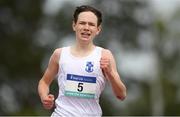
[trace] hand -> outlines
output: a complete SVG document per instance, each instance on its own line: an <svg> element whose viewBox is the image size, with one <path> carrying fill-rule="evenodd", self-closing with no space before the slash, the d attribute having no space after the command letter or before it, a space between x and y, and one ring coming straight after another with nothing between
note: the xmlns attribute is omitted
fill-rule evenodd
<svg viewBox="0 0 180 117"><path fill-rule="evenodd" d="M112 69L110 59L111 58L106 55L105 55L101 57L100 62L100 68L101 68L104 75L107 76L111 73Z"/></svg>
<svg viewBox="0 0 180 117"><path fill-rule="evenodd" d="M53 105L54 107L54 95L50 94L48 95L42 99L43 106L44 108L49 110L52 109Z"/></svg>

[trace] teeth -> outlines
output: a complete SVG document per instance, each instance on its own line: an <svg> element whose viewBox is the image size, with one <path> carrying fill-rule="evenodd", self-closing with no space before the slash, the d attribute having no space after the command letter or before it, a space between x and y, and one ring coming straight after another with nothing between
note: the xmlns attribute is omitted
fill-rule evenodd
<svg viewBox="0 0 180 117"><path fill-rule="evenodd" d="M86 35L89 36L91 34L86 33L82 33L82 35Z"/></svg>
<svg viewBox="0 0 180 117"><path fill-rule="evenodd" d="M90 34L86 33L81 33L82 37L85 38L89 38Z"/></svg>

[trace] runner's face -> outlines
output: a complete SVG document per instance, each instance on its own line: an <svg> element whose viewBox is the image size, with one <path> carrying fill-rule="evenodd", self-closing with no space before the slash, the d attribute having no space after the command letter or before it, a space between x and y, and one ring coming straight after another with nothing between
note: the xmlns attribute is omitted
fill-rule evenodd
<svg viewBox="0 0 180 117"><path fill-rule="evenodd" d="M91 12L87 11L88 12L81 12L79 15L76 23L73 22L73 30L75 31L76 35L76 39L80 40L81 41L85 41L89 42L93 40L95 36L99 34L100 30L100 26L97 26L97 22L98 20L95 14Z"/></svg>

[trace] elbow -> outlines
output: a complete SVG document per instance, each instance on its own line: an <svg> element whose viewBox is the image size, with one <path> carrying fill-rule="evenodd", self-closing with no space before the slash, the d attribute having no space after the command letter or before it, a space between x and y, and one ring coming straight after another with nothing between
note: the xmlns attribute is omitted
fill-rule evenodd
<svg viewBox="0 0 180 117"><path fill-rule="evenodd" d="M118 94L117 98L122 101L126 98L126 95L121 95L119 96Z"/></svg>
<svg viewBox="0 0 180 117"><path fill-rule="evenodd" d="M122 101L125 100L126 96L127 96L126 92L126 88L123 92L116 96L118 99Z"/></svg>

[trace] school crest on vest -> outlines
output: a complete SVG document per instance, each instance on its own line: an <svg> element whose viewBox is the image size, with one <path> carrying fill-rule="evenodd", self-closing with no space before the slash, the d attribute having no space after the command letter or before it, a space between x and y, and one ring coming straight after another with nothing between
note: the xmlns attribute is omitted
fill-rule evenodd
<svg viewBox="0 0 180 117"><path fill-rule="evenodd" d="M86 64L85 71L89 73L92 72L93 72L94 68L93 70L94 64L94 63L90 61L86 62Z"/></svg>

